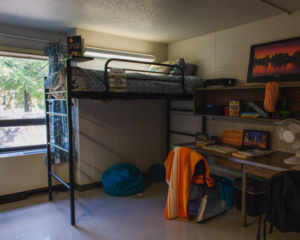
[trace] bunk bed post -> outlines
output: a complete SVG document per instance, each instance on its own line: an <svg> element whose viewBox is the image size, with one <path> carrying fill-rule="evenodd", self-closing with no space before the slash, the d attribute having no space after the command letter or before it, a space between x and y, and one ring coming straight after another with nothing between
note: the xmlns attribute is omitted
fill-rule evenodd
<svg viewBox="0 0 300 240"><path fill-rule="evenodd" d="M107 75L108 71L108 65L111 60L110 58L105 64L105 68L103 69L105 69L104 78L104 83L106 87L106 92L109 92L108 77Z"/></svg>
<svg viewBox="0 0 300 240"><path fill-rule="evenodd" d="M167 143L166 146L167 144L166 149L166 156L168 156L170 149L170 113L171 115L170 110L170 103L171 101L168 97L167 102L167 134L166 138L167 142L166 140Z"/></svg>
<svg viewBox="0 0 300 240"><path fill-rule="evenodd" d="M46 126L46 142L47 150L46 148L47 154L47 163L48 187L49 201L52 201L52 179L50 174L51 170L51 146L47 143L50 142L50 125L49 120L50 116L48 116L47 112L49 112L49 104L51 104L51 103L47 101L47 95L46 93L49 91L45 89L45 110ZM45 79L46 81L46 76Z"/></svg>
<svg viewBox="0 0 300 240"><path fill-rule="evenodd" d="M71 97L72 83L71 85L72 78L71 59L67 59L69 60L66 60L67 73L66 90L66 97L67 117L68 134L68 138L69 166L69 177L70 197L70 201L71 225L75 225L75 209L74 194L74 190L73 169L73 143L72 122L72 106Z"/></svg>

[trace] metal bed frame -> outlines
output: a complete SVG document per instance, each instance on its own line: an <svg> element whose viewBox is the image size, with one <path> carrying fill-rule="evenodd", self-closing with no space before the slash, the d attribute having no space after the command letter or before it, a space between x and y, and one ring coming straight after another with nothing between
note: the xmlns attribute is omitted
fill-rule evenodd
<svg viewBox="0 0 300 240"><path fill-rule="evenodd" d="M170 133L182 134L183 135L194 136L194 135L170 131L170 113L172 109L170 107L170 101L173 100L182 101L186 100L193 101L193 94L185 94L184 83L184 73L182 67L175 66L181 70L181 82L181 87L183 91L183 94L173 94L151 93L138 93L116 92L109 92L108 77L107 78L108 69L112 68L107 66L113 61L142 64L151 64L151 63L138 61L115 59L109 59L105 65L105 76L106 92L100 92L72 91L72 75L71 62L81 62L90 61L94 59L89 57L74 57L66 59L67 76L66 83L66 91L48 92L50 91L45 89L45 110L46 114L47 148L47 163L48 184L49 196L49 201L52 201L52 177L57 180L70 191L70 219L71 225L75 225L75 207L74 184L74 163L73 159L72 116L72 105L71 98L88 99L163 99L167 100L167 145L166 151L168 155L170 144ZM50 136L49 119L51 115L65 117L67 118L68 140L68 150L51 142L50 141ZM69 162L69 183L65 182L51 171L51 150L51 146L69 154L68 164ZM49 105L52 104L51 101L66 101L67 112L66 114L49 112ZM66 98L60 99L47 98L47 97L57 93L66 93ZM157 81L179 82L178 81L158 80L154 79L149 80L141 79L129 79L132 80ZM144 71L132 69L123 69L125 70L145 73L150 71ZM171 65L159 63L153 63L151 65L167 66L171 66ZM205 123L203 120L202 128L205 130ZM173 110L180 111L179 109L173 109ZM167 73L159 73L162 74L169 74Z"/></svg>

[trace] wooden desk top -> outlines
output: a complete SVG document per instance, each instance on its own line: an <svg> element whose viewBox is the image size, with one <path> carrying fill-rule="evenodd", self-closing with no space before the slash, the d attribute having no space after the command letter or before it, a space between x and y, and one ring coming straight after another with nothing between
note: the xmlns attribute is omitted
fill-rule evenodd
<svg viewBox="0 0 300 240"><path fill-rule="evenodd" d="M284 159L294 156L295 155L291 153L281 152L277 151L273 154L261 157L246 159L239 158L234 156L233 157L231 153L226 154L213 151L206 150L201 147L196 147L198 148L191 148L195 151L203 155L208 155L214 157L220 158L236 162L249 165L263 168L281 172L282 171L291 170L291 167L296 166L284 163ZM196 142L187 142L189 143L175 144L173 146L189 147L187 146L196 146ZM221 145L233 147L237 148L239 146L235 146L226 144L221 144Z"/></svg>

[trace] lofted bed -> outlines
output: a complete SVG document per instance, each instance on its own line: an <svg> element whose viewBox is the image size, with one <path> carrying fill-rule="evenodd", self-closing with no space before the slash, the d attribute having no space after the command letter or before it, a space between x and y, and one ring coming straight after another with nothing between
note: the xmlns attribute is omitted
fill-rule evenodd
<svg viewBox="0 0 300 240"><path fill-rule="evenodd" d="M133 69L122 69L127 71L126 78L126 92L109 92L109 85L110 69L109 64L113 62L130 63L148 65L150 64L146 62L118 59L110 59L106 62L104 71L83 69L76 67L71 67L71 62L82 62L94 60L88 57L74 57L66 59L66 67L54 76L49 76L46 80L44 85L45 89L46 128L47 130L47 153L51 153L51 149L57 149L68 155L69 171L69 183L65 182L57 176L51 170L51 154L47 154L47 164L49 195L49 201L52 201L52 176L63 184L70 192L70 199L71 225L75 225L75 208L74 185L74 162L73 145L74 141L72 125L72 98L97 100L114 99L167 99L167 147L166 151L168 154L170 140L169 136L170 130L170 100L193 100L193 89L202 87L203 83L202 79L198 77L188 76L184 76L184 70L180 66L176 65L180 73L171 75L167 73L159 72L155 72ZM68 142L67 146L63 147L58 144L50 138L50 116L56 116L65 118ZM66 111L61 113L50 111L51 105L56 101L66 102ZM167 67L171 68L175 66L161 63L151 63L154 65Z"/></svg>

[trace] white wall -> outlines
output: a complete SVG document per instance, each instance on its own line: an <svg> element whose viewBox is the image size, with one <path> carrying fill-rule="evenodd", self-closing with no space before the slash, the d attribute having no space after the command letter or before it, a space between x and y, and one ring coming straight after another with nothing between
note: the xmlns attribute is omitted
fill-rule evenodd
<svg viewBox="0 0 300 240"><path fill-rule="evenodd" d="M115 164L125 162L133 164L140 168L144 173L153 163L163 163L166 157L166 100L139 100L127 103L106 104L99 101L79 100L79 146L80 152L79 160L76 164L80 172L76 171L76 181L80 184L86 184L101 181L101 177L104 171Z"/></svg>
<svg viewBox="0 0 300 240"><path fill-rule="evenodd" d="M123 37L104 33L80 29L76 29L76 35L81 35L84 40L84 45L89 46L122 51L133 52L154 55L157 59L154 61L161 62L167 60L168 48L168 44L155 43L153 42ZM104 70L104 66L107 60L108 59L104 59L96 58L92 61L86 62L77 65L83 68L99 70ZM126 68L143 69L147 70L151 64L146 65L123 63L112 63L108 66L113 67L119 67Z"/></svg>
<svg viewBox="0 0 300 240"><path fill-rule="evenodd" d="M35 189L46 187L48 186L47 169L45 165L45 153L40 154L32 154L21 156L8 157L4 158L0 158L0 180L1 182L0 195L4 195L14 193ZM61 177L64 181L68 182L68 167L67 163L62 165L53 165L52 170L55 174ZM52 178L53 180L53 185L59 184L59 182Z"/></svg>
<svg viewBox="0 0 300 240"><path fill-rule="evenodd" d="M80 35L84 38L84 42L85 46L89 46L117 50L131 52L141 53L146 54L150 54L156 56L156 61L160 62L161 61L165 61L167 57L168 51L168 45L164 44L130 38L113 35L104 33L87 30L77 28L75 34Z"/></svg>
<svg viewBox="0 0 300 240"><path fill-rule="evenodd" d="M101 177L104 171L115 164L123 162L131 163L139 167L141 171L145 172L153 163L163 163L166 157L166 100L139 100L127 103L104 104L102 101L94 101L78 99L79 117L79 132L78 136L79 142L79 160L76 164L76 180L78 184L86 184L101 181ZM76 34L81 35L84 40L86 46L90 46L125 51L142 53L155 55L157 61L163 61L167 60L167 44L162 44L128 38L81 29L77 29ZM103 70L106 59L96 59L93 61L78 64L80 67L99 70ZM126 64L116 64L113 66L124 68L132 67L144 69L149 67Z"/></svg>
<svg viewBox="0 0 300 240"><path fill-rule="evenodd" d="M203 36L198 37L178 42L175 42L168 45L168 59L175 59L183 56L187 62L190 62L198 65L196 75L205 79L224 78L222 77L233 78L237 78L237 85L247 85L246 81L249 61L250 49L251 45L290 38L300 36L300 11L299 11L290 15L285 14L275 17L228 29Z"/></svg>
<svg viewBox="0 0 300 240"><path fill-rule="evenodd" d="M237 85L251 85L246 82L251 45L284 39L300 36L300 11L289 15L285 14L275 17L228 29L203 36L172 43L168 45L168 59L175 59L184 57L186 61L197 65L198 67L196 74L204 79L225 78L237 78ZM276 133L276 126L265 122L252 122L248 120L230 120L217 118L216 120L207 120L207 132L211 135L221 136L224 129L235 129L239 130L248 129L266 130L271 132L271 149L282 151L287 151L278 144ZM201 131L201 118L195 117L172 116L171 121L172 122L171 129L194 134L196 131ZM192 138L180 136L171 135L171 143L177 143L184 142L188 140L192 141ZM219 171L219 168L213 166L214 171ZM209 160L213 164L213 159ZM181 129L177 128L180 124ZM233 174L235 177L236 171Z"/></svg>

